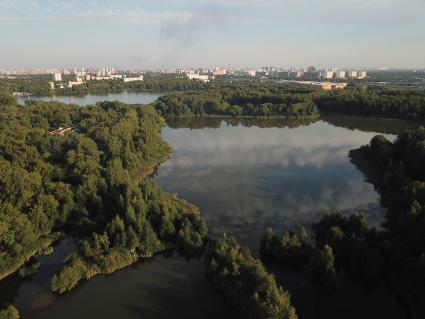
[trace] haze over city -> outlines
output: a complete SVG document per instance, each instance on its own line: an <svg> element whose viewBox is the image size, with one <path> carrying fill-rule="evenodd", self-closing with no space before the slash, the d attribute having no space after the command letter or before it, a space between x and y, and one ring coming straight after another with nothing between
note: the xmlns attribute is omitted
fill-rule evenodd
<svg viewBox="0 0 425 319"><path fill-rule="evenodd" d="M421 0L384 0L345 0L341 1L289 0L254 0L250 1L228 0L121 1L76 1L4 0L0 2L0 40L8 47L0 51L0 68L71 67L114 65L119 68L175 68L221 66L244 67L273 65L285 67L315 65L325 68L333 67L350 68L378 67L397 68L425 68L425 2Z"/></svg>

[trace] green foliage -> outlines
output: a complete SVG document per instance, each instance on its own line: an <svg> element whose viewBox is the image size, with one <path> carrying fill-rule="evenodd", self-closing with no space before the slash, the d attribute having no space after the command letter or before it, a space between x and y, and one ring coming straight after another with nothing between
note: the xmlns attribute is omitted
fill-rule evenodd
<svg viewBox="0 0 425 319"><path fill-rule="evenodd" d="M0 260L0 280L15 272L28 261L28 259L36 254L40 251L49 246L54 242L62 238L64 234L60 233L53 233L42 237L34 241L29 243L25 246L21 247L15 242L14 249L20 248L17 251L10 254L7 250L1 251L2 258Z"/></svg>
<svg viewBox="0 0 425 319"><path fill-rule="evenodd" d="M414 119L425 119L425 92L418 90L402 90L386 89L370 88L369 90L360 92L353 90L339 91L328 93L324 93L319 95L315 98L315 102L321 112L327 112L367 116L378 117Z"/></svg>
<svg viewBox="0 0 425 319"><path fill-rule="evenodd" d="M383 265L383 261L379 249L379 244L381 239L377 238L376 231L368 229L364 215L358 212L353 214L348 217L344 217L340 212L328 213L317 223L312 226L315 233L316 244L319 248L323 249L327 246L331 248L336 267L344 270L349 273L360 275L369 280L375 280L380 278Z"/></svg>
<svg viewBox="0 0 425 319"><path fill-rule="evenodd" d="M207 267L207 274L216 286L224 295L226 299L238 312L241 318L284 318L293 319L297 318L295 310L291 305L289 293L278 286L273 276L267 273L264 267L260 261L253 258L248 249L240 247L236 240L231 236L224 234L223 236L210 242L206 252L205 259Z"/></svg>
<svg viewBox="0 0 425 319"><path fill-rule="evenodd" d="M312 249L309 236L304 227L298 233L292 232L285 232L283 236L279 238L279 236L275 235L272 229L268 228L263 236L260 246L260 252L263 258L271 258L283 263L297 264L304 261L310 257L311 251Z"/></svg>
<svg viewBox="0 0 425 319"><path fill-rule="evenodd" d="M49 246L47 247L42 250L42 254L46 256L51 255L54 251L53 247L51 246Z"/></svg>
<svg viewBox="0 0 425 319"><path fill-rule="evenodd" d="M202 91L169 94L161 97L154 103L155 108L163 115L167 117L186 116L207 116L211 115L234 116L245 116L268 117L276 116L289 117L313 117L326 112L377 117L413 119L425 119L425 94L419 90L399 90L372 88L360 91L354 89L342 91L318 92L306 87L287 84L279 84L271 82L242 82L226 85L222 84L210 87L206 90Z"/></svg>
<svg viewBox="0 0 425 319"><path fill-rule="evenodd" d="M235 116L248 116L267 117L271 116L294 117L317 116L318 114L316 107L313 101L313 95L307 94L309 91L303 91L298 87L293 88L285 85L273 84L269 83L263 84L241 83L227 86L223 85L204 91L171 94L160 97L153 105L162 115L167 117L186 116L205 116L212 115Z"/></svg>
<svg viewBox="0 0 425 319"><path fill-rule="evenodd" d="M392 275L394 284L407 296L421 314L425 314L425 309L422 302L425 297L425 269L424 265L425 245L425 128L421 128L401 133L393 143L378 137L374 137L369 145L365 146L358 150L363 160L357 163L367 175L371 167L375 173L375 178L371 178L380 194L382 205L388 209L385 224L386 230L375 237L382 247L381 254L384 259L384 266ZM364 262L371 265L377 263L378 254L369 254Z"/></svg>
<svg viewBox="0 0 425 319"><path fill-rule="evenodd" d="M179 249L187 254L195 256L199 256L203 254L205 246L204 243L207 233L207 227L205 222L199 215L191 214L185 216L180 225L180 229L177 234L176 242Z"/></svg>
<svg viewBox="0 0 425 319"><path fill-rule="evenodd" d="M4 310L0 310L0 319L19 319L19 313L17 309L12 305L10 305Z"/></svg>
<svg viewBox="0 0 425 319"><path fill-rule="evenodd" d="M385 137L381 135L376 135L378 136L373 137L370 143L370 146L371 152L374 156L373 161L375 161L381 163L381 165L385 165L385 166L389 165L389 160L391 156L391 142L388 141Z"/></svg>
<svg viewBox="0 0 425 319"><path fill-rule="evenodd" d="M336 272L334 264L335 259L332 247L325 245L322 250L317 250L313 256L312 261L312 272L313 276L319 280L323 285L331 286L336 284Z"/></svg>
<svg viewBox="0 0 425 319"><path fill-rule="evenodd" d="M153 181L146 177L158 163L168 157L171 148L161 139L160 131L165 122L151 106L127 105L117 102L106 102L82 108L66 104L31 101L24 106L9 105L0 107L0 255L0 279L17 270L32 256L51 244L55 237L52 233L53 229L65 229L78 237L79 242L78 249L67 261L63 269L52 279L52 287L56 292L61 293L74 287L80 280L90 278L97 274L108 274L133 262L141 257L150 257L164 248L165 241L178 240L179 248L189 255L197 255L203 251L206 227L196 208L173 195L162 192ZM65 133L53 132L61 126L72 128ZM21 274L29 274L33 269L23 268Z"/></svg>
<svg viewBox="0 0 425 319"><path fill-rule="evenodd" d="M16 105L17 103L17 102L16 98L12 95L6 92L1 92L0 90L0 105Z"/></svg>
<svg viewBox="0 0 425 319"><path fill-rule="evenodd" d="M27 266L25 266L19 269L18 275L22 278L29 277L37 273L40 267L40 262L36 261Z"/></svg>
<svg viewBox="0 0 425 319"><path fill-rule="evenodd" d="M53 291L60 294L72 289L83 279L88 280L94 276L100 274L110 274L117 270L125 267L133 263L136 259L129 250L122 247L114 247L110 249L107 247L101 247L107 251L96 251L90 252L92 259L87 259L77 253L70 256L67 265L57 274L52 278L51 285Z"/></svg>
<svg viewBox="0 0 425 319"><path fill-rule="evenodd" d="M175 74L171 75L166 75L146 74L143 81L125 82L121 79L101 80L96 80L88 81L81 85L74 86L71 88L67 88L67 81L71 80L75 80L75 76L64 76L64 88L56 88L53 93L48 82L51 81L51 76L28 76L4 79L0 79L0 88L5 89L10 92L21 92L30 93L35 96L55 94L84 94L92 92L97 92L101 93L113 91L133 90L168 91L179 91L199 89L205 89L208 85L201 81L187 79L180 75ZM6 105L13 104L7 101ZM1 97L0 95L0 105L1 103Z"/></svg>
<svg viewBox="0 0 425 319"><path fill-rule="evenodd" d="M383 269L383 257L381 253L382 239L374 229L368 229L365 217L359 211L347 217L338 212L326 213L320 221L312 225L314 232L313 242L303 228L299 233L287 232L281 237L276 236L271 229L267 230L263 236L260 250L262 257L284 266L288 265L298 267L307 268L314 278L326 286L334 286L337 282L337 270L360 277L368 281L374 281L380 279Z"/></svg>

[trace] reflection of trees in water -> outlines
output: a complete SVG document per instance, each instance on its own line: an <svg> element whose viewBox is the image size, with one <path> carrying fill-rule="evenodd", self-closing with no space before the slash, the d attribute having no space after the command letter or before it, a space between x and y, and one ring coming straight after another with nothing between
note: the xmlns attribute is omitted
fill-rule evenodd
<svg viewBox="0 0 425 319"><path fill-rule="evenodd" d="M383 212L379 204L379 197L371 185L364 182L363 177L349 161L348 154L349 150L370 140L371 134L363 132L354 132L336 127L323 120L289 119L224 118L207 117L203 118L175 118L168 123L170 128L186 128L181 130L167 130L165 136L174 151L172 158L161 166L155 178L165 190L176 193L198 206L213 232L226 231L237 237L243 244L256 249L259 238L266 227L273 225L276 229L286 230L303 225L307 226L321 217L324 211L331 209L338 209L350 212L356 209L364 210L370 223L378 227L383 220ZM361 118L351 118L352 126L361 127ZM201 131L204 127L217 129ZM199 130L190 132L193 127ZM298 128L293 131L286 128Z"/></svg>
<svg viewBox="0 0 425 319"><path fill-rule="evenodd" d="M410 120L383 119L351 116L325 115L327 116L321 116L322 120L336 127L345 128L351 130L357 130L366 132L370 132L384 134L397 134L405 130L409 129L413 129L425 124L425 122Z"/></svg>
<svg viewBox="0 0 425 319"><path fill-rule="evenodd" d="M357 209L365 210L368 220L374 225L379 225L383 219L383 214L380 208L378 196L371 185L364 183L361 175L349 164L331 162L327 165L302 167L293 162L288 166L270 166L260 160L261 165L249 165L245 167L227 166L225 162L220 166L209 166L208 161L205 166L189 165L180 166L176 163L180 154L173 158L174 164L166 165L161 168L156 180L166 191L177 192L179 196L199 206L203 216L207 222L211 231L215 233L226 232L236 236L241 243L255 250L262 234L266 228L272 226L277 230L282 231L305 226L309 227L311 223L320 219L324 211L331 209L340 209L348 212ZM253 152L252 157L263 152Z"/></svg>
<svg viewBox="0 0 425 319"><path fill-rule="evenodd" d="M351 116L329 115L323 115L320 119L298 118L275 118L271 117L267 118L241 117L242 118L224 117L189 117L173 118L167 119L167 123L170 128L188 128L192 129L215 128L219 128L223 124L229 126L237 126L267 128L296 128L304 126L308 126L316 122L321 120L336 127L352 130L357 130L365 132L371 132L385 134L397 134L407 129L413 129L425 124L425 122L409 120L383 119Z"/></svg>
<svg viewBox="0 0 425 319"><path fill-rule="evenodd" d="M296 128L302 126L307 126L317 121L316 119L302 118L292 118L288 119L282 118L263 118L245 117L241 118L225 117L182 117L180 118L175 118L167 119L167 123L170 128L188 128L192 129L215 128L219 128L223 124L227 126L240 126L248 127L271 128Z"/></svg>

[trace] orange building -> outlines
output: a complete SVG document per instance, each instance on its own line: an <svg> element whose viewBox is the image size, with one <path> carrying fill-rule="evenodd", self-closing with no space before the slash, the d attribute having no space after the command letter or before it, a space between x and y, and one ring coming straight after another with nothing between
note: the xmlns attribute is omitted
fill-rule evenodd
<svg viewBox="0 0 425 319"><path fill-rule="evenodd" d="M329 90L344 89L348 86L347 85L346 83L330 83L322 82L320 83L314 83L313 85L320 87L323 90Z"/></svg>

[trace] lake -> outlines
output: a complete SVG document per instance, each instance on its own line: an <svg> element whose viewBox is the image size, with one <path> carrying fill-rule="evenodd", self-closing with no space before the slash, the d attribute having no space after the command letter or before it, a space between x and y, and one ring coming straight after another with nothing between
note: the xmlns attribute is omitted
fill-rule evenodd
<svg viewBox="0 0 425 319"><path fill-rule="evenodd" d="M200 208L212 234L228 232L258 255L259 241L264 230L271 225L278 232L310 225L319 219L325 211L338 209L347 214L356 210L363 210L371 226L379 227L384 219L384 212L379 203L379 196L372 186L350 161L348 151L369 142L378 132L393 140L398 132L416 124L411 122L330 116L318 120L240 119L205 118L201 119L178 119L168 122L161 132L174 151L170 159L158 167L153 177L164 190L177 194ZM68 238L57 246L53 255L38 257L42 263L41 271L31 279L20 280L12 276L0 284L0 299L2 303L15 303L22 313L22 318L106 318L124 318L234 318L235 314L204 276L201 260L187 260L174 253L162 254L107 276L98 276L61 297L55 297L49 291L48 279L58 268L63 257L75 244ZM295 275L283 279L286 288L291 292L301 318L407 318L407 313L393 292L382 286L370 288L347 282L342 290L330 295L312 291L308 283L298 280Z"/></svg>
<svg viewBox="0 0 425 319"><path fill-rule="evenodd" d="M67 95L45 96L18 97L18 104L24 104L28 100L34 99L43 101L48 102L54 101L83 106L94 104L98 102L105 101L113 101L118 100L121 102L129 104L147 104L151 103L157 99L163 93L153 92L149 92L125 91L120 92L98 93L91 93L84 95L79 95L71 94Z"/></svg>

